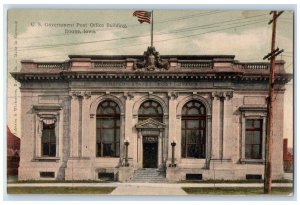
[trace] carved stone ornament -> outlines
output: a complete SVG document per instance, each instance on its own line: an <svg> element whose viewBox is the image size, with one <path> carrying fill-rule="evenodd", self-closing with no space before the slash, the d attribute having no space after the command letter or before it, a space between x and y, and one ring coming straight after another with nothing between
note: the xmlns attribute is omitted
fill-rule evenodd
<svg viewBox="0 0 300 205"><path fill-rule="evenodd" d="M143 121L138 122L135 126L137 129L162 129L166 127L166 125L165 124L155 120L151 118L149 118Z"/></svg>
<svg viewBox="0 0 300 205"><path fill-rule="evenodd" d="M70 94L70 98L71 96L74 100L75 99L79 97L82 97L83 95L84 94L80 91L72 91Z"/></svg>
<svg viewBox="0 0 300 205"><path fill-rule="evenodd" d="M89 99L91 96L91 92L89 91L85 91L83 94L85 98Z"/></svg>
<svg viewBox="0 0 300 205"><path fill-rule="evenodd" d="M144 60L141 62L135 62L133 68L135 70L144 69L149 71L160 70L164 69L167 70L169 69L169 62L166 60L160 59L160 54L155 49L155 47L148 47L147 51L144 52Z"/></svg>
<svg viewBox="0 0 300 205"><path fill-rule="evenodd" d="M135 95L131 92L124 92L124 96L126 100L131 100L134 96Z"/></svg>
<svg viewBox="0 0 300 205"><path fill-rule="evenodd" d="M176 99L178 98L178 93L176 92L169 92L168 94L168 98L171 99L175 100Z"/></svg>
<svg viewBox="0 0 300 205"><path fill-rule="evenodd" d="M212 97L212 98L217 97L219 99L223 99L223 100L227 98L229 101L233 96L233 91L229 91L225 92L215 92Z"/></svg>

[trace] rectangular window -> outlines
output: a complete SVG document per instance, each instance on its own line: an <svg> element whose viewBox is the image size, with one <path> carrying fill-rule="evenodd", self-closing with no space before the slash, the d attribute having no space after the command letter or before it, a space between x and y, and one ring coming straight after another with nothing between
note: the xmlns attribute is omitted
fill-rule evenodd
<svg viewBox="0 0 300 205"><path fill-rule="evenodd" d="M256 174L246 174L246 178L247 180L256 179L260 179L261 180L262 179L262 175Z"/></svg>
<svg viewBox="0 0 300 205"><path fill-rule="evenodd" d="M260 119L247 119L246 122L245 142L245 158L248 159L262 159L262 120Z"/></svg>
<svg viewBox="0 0 300 205"><path fill-rule="evenodd" d="M40 177L43 178L54 178L55 177L55 173L53 172L40 172Z"/></svg>
<svg viewBox="0 0 300 205"><path fill-rule="evenodd" d="M42 156L46 156L55 157L56 155L56 142L55 127L55 123L51 124L49 124L43 123L42 138Z"/></svg>
<svg viewBox="0 0 300 205"><path fill-rule="evenodd" d="M187 119L182 119L181 140L181 154L182 158L205 158L205 126L204 119L198 118L192 119L194 118L185 118Z"/></svg>
<svg viewBox="0 0 300 205"><path fill-rule="evenodd" d="M120 133L120 119L118 119L114 117L105 117L107 118L102 117L102 118L98 117L97 120L97 130L96 137L97 157L118 157L120 153L119 147L120 145L119 139Z"/></svg>
<svg viewBox="0 0 300 205"><path fill-rule="evenodd" d="M100 179L102 181L114 181L115 175L114 177L114 173L99 172L98 175L98 179Z"/></svg>
<svg viewBox="0 0 300 205"><path fill-rule="evenodd" d="M202 180L202 174L186 174L186 180Z"/></svg>

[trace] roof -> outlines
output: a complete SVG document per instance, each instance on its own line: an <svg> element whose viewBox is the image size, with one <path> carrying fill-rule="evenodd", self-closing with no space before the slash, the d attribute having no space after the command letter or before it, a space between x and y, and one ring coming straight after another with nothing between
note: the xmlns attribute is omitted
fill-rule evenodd
<svg viewBox="0 0 300 205"><path fill-rule="evenodd" d="M20 72L11 72L12 76L19 81L34 80L63 80L67 81L81 79L136 79L144 78L147 79L186 79L213 80L268 81L269 76L270 62L240 62L234 59L235 55L161 55L155 49L155 47L149 47L142 55L69 55L69 59L65 61L59 62L54 61L50 62L37 62L29 60L25 60L21 61L22 67ZM275 69L275 81L285 83L292 79L292 74L285 73L284 66L285 62L281 60L276 62Z"/></svg>
<svg viewBox="0 0 300 205"><path fill-rule="evenodd" d="M136 59L141 59L145 56L141 55L70 55L68 56L72 61L72 59L81 58L89 59L94 60L117 60ZM235 56L236 55L161 55L160 57L164 59L169 58L175 58L179 60L212 60L218 58L225 59L229 59L234 60Z"/></svg>

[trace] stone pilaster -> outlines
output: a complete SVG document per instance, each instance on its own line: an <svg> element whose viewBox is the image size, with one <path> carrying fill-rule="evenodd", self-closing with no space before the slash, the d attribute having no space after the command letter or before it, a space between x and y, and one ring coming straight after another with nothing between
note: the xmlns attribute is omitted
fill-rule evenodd
<svg viewBox="0 0 300 205"><path fill-rule="evenodd" d="M143 141L142 136L141 130L138 130L137 145L137 162L138 168L142 168L143 166L143 158L142 160L143 154L143 149L142 142L143 144L142 139Z"/></svg>
<svg viewBox="0 0 300 205"><path fill-rule="evenodd" d="M132 113L133 105L133 94L129 92L125 92L127 93L124 93L125 101L125 115L124 119L125 127L124 133L125 131L124 138L123 140L121 136L120 142L121 144L120 156L124 158L125 156L125 152L123 152L123 149L125 149L124 142L125 138L126 139L129 141L128 152L128 157L129 159L133 159L134 157L134 150L136 149L134 146L135 143L134 142L136 137L133 136L133 123L133 117ZM129 160L129 164L131 161L133 160Z"/></svg>
<svg viewBox="0 0 300 205"><path fill-rule="evenodd" d="M222 92L219 97L220 101L220 105L219 122L219 155L220 159L223 159L224 151L224 102L225 98Z"/></svg>
<svg viewBox="0 0 300 205"><path fill-rule="evenodd" d="M162 155L163 151L163 135L162 130L159 131L158 142L158 167L160 168L162 167L163 157L163 153Z"/></svg>
<svg viewBox="0 0 300 205"><path fill-rule="evenodd" d="M212 159L231 159L232 155L231 151L230 146L232 135L232 100L233 92L232 91L228 92L218 92L214 94L213 101L212 106L213 104L212 124L217 126L213 126L212 133Z"/></svg>
<svg viewBox="0 0 300 205"><path fill-rule="evenodd" d="M175 141L177 145L175 148L175 158L179 159L180 157L180 146L178 146L179 139L178 141L176 138L176 129L175 129L177 125L176 120L177 122L176 116L176 112L177 100L178 94L174 92L170 93L168 93L169 103L169 117L168 132L169 130L168 138L169 138L167 147L168 149L168 161L170 161L171 160L172 152L171 142Z"/></svg>
<svg viewBox="0 0 300 205"><path fill-rule="evenodd" d="M233 121L233 113L232 102L233 92L225 92L224 97L224 112L223 123L223 155L223 159L231 159L232 157L232 151L231 146L232 142L232 138L237 136L232 136L234 135L232 126L233 124L232 119Z"/></svg>
<svg viewBox="0 0 300 205"><path fill-rule="evenodd" d="M90 139L92 139L92 136L90 128L90 107L91 93L89 92L85 92L83 93L82 102L82 122L81 120L82 125L81 146L81 152L80 156L82 157L86 157L95 156L95 153L91 152L95 149L92 149L92 146L95 146L96 141Z"/></svg>
<svg viewBox="0 0 300 205"><path fill-rule="evenodd" d="M220 154L219 150L220 144L220 126L219 128L220 120L220 98L218 94L216 93L214 93L212 97L212 124L213 126L212 131L211 144L212 142L211 153L211 159L220 159Z"/></svg>
<svg viewBox="0 0 300 205"><path fill-rule="evenodd" d="M79 127L79 98L81 97L81 93L79 92L72 92L71 95L71 110L70 115L71 113L70 122L70 137L71 143L70 156L74 158L79 157L79 151L78 153L79 143L78 145L79 139L78 141L79 133L78 131Z"/></svg>

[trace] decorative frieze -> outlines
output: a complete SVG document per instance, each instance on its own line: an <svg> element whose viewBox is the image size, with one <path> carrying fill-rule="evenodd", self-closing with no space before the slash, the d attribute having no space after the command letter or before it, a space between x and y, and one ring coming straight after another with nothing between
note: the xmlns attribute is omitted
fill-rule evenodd
<svg viewBox="0 0 300 205"><path fill-rule="evenodd" d="M261 71L258 75L252 75L254 72L249 75L245 72L238 75L235 73L227 73L215 75L215 72L209 73L205 71L199 70L191 72L187 72L177 71L176 73L172 72L154 72L149 75L144 72L138 73L125 72L112 74L110 73L102 73L105 72L111 72L111 70L101 71L101 73L84 73L80 74L73 72L70 73L66 72L63 73L59 71L51 73L47 72L43 73L42 72L34 73L16 72L11 74L14 78L20 82L27 81L43 81L47 80L64 81L71 81L75 79L83 79L87 80L92 79L106 79L110 83L123 83L118 81L121 79L152 79L161 80L159 79L168 80L173 79L184 80L188 85L188 80L192 80L196 79L200 83L202 79L206 83L208 79L211 82L218 82L221 80L230 80L230 82L237 81L239 82L244 81L257 81L268 82L268 75L262 75ZM275 83L286 83L292 78L292 74L283 73L275 76ZM131 82L134 83L139 83L137 82ZM165 81L163 82L169 83Z"/></svg>

